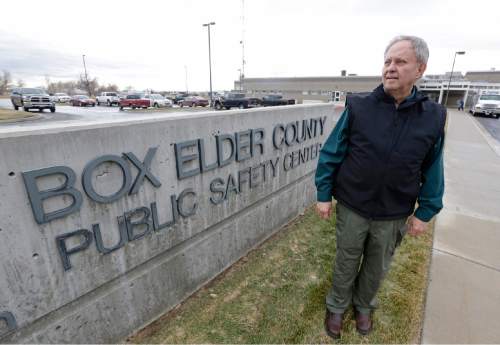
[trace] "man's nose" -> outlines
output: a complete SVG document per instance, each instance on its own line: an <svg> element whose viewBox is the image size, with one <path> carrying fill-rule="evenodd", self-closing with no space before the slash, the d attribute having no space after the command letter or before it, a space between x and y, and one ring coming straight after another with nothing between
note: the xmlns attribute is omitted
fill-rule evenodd
<svg viewBox="0 0 500 345"><path fill-rule="evenodd" d="M391 62L386 68L387 71L394 71L396 70L396 66L394 62Z"/></svg>

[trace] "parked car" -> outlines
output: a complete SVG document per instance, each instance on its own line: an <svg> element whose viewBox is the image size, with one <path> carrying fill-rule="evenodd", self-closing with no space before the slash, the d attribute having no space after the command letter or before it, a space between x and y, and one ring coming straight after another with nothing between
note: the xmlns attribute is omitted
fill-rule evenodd
<svg viewBox="0 0 500 345"><path fill-rule="evenodd" d="M178 103L181 107L185 106L192 107L200 106L205 107L209 105L209 101L206 99L200 96L188 96Z"/></svg>
<svg viewBox="0 0 500 345"><path fill-rule="evenodd" d="M133 108L131 109L142 108L147 108L151 106L151 100L145 98L144 99L145 95L139 94L130 94L125 97L125 98L120 100L120 110L122 110L126 107Z"/></svg>
<svg viewBox="0 0 500 345"><path fill-rule="evenodd" d="M31 109L37 109L42 112L45 109L49 109L53 114L56 110L55 103L45 91L41 89L35 88L17 88L12 90L11 97L11 101L13 106L15 110L18 110L21 106L25 112Z"/></svg>
<svg viewBox="0 0 500 345"><path fill-rule="evenodd" d="M293 99L285 99L281 96L283 95L270 94L263 97L261 103L262 106L273 106L288 105L295 104L295 100Z"/></svg>
<svg viewBox="0 0 500 345"><path fill-rule="evenodd" d="M477 101L473 106L470 111L474 117L480 114L495 117L496 119L500 118L500 92L496 91L488 91L484 90L486 91L482 91Z"/></svg>
<svg viewBox="0 0 500 345"><path fill-rule="evenodd" d="M83 107L86 106L90 106L94 107L96 104L95 100L92 99L85 95L76 95L71 99L70 104L73 106L79 106Z"/></svg>
<svg viewBox="0 0 500 345"><path fill-rule="evenodd" d="M186 94L188 93L179 93L174 96L172 100L174 104L179 104L179 102L183 100L190 95Z"/></svg>
<svg viewBox="0 0 500 345"><path fill-rule="evenodd" d="M143 96L145 99L149 99L150 101L150 106L157 108L164 107L172 107L172 101L159 94L151 94Z"/></svg>
<svg viewBox="0 0 500 345"><path fill-rule="evenodd" d="M66 103L70 101L71 101L72 98L68 95L65 93L55 93L54 95L56 103L57 102L62 103Z"/></svg>
<svg viewBox="0 0 500 345"><path fill-rule="evenodd" d="M96 97L96 101L97 105L105 104L106 105L110 107L114 105L119 105L120 103L120 97L118 93L116 92L101 92L101 94L100 95Z"/></svg>
<svg viewBox="0 0 500 345"><path fill-rule="evenodd" d="M214 107L218 110L222 110L223 108L230 109L231 107L246 108L259 106L261 102L258 98L250 98L246 97L246 95L242 93L237 93L231 92L224 95L214 98Z"/></svg>

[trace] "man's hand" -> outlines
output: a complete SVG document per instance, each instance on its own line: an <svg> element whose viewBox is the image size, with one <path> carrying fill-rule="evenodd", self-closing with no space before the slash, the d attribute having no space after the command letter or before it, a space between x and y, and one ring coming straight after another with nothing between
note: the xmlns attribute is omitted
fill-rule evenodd
<svg viewBox="0 0 500 345"><path fill-rule="evenodd" d="M332 206L332 202L317 202L316 206L316 210L320 217L320 218L325 219L329 219L331 215Z"/></svg>
<svg viewBox="0 0 500 345"><path fill-rule="evenodd" d="M408 220L408 234L412 236L417 236L425 232L427 228L427 222L424 222L414 216L411 216Z"/></svg>

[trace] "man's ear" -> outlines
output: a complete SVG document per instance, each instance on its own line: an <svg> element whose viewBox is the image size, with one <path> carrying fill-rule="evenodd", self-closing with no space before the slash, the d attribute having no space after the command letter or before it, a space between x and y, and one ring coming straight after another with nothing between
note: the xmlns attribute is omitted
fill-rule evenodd
<svg viewBox="0 0 500 345"><path fill-rule="evenodd" d="M427 65L423 63L420 63L417 70L417 80L421 78L423 75L426 69Z"/></svg>

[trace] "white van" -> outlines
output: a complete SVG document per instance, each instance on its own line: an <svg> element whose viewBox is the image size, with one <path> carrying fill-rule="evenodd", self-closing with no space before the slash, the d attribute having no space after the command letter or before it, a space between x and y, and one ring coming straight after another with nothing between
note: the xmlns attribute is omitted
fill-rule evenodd
<svg viewBox="0 0 500 345"><path fill-rule="evenodd" d="M477 101L471 109L470 112L475 116L482 114L488 116L492 116L496 118L496 119L500 118L500 91L492 91L482 91Z"/></svg>

